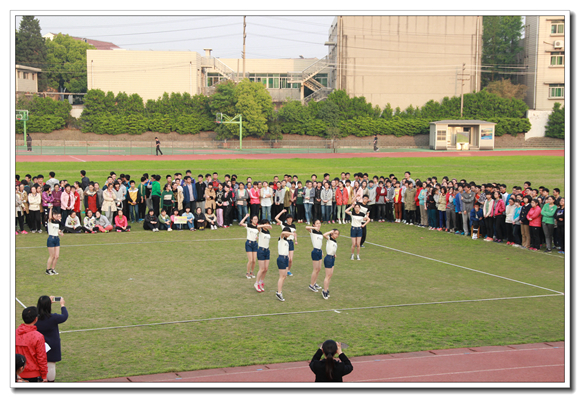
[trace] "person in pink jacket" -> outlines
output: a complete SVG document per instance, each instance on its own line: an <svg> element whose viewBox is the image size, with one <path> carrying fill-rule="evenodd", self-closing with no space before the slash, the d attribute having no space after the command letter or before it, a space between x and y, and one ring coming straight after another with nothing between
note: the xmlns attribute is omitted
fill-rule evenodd
<svg viewBox="0 0 580 398"><path fill-rule="evenodd" d="M250 198L250 217L253 217L255 215L259 217L260 207L260 190L258 182L256 182L258 181L254 182L252 188L248 189L248 194Z"/></svg>
<svg viewBox="0 0 580 398"><path fill-rule="evenodd" d="M495 224L495 228L496 238L494 241L500 244L504 238L505 222L505 204L499 191L495 191L493 197L494 201L493 206L493 215Z"/></svg>
<svg viewBox="0 0 580 398"><path fill-rule="evenodd" d="M346 215L345 211L349 201L349 194L342 181L338 181L338 186L336 190L335 195L337 210L337 216L339 224L345 224L345 216Z"/></svg>
<svg viewBox="0 0 580 398"><path fill-rule="evenodd" d="M531 203L531 208L528 213L526 218L529 220L529 224L531 239L531 243L530 250L538 251L540 247L540 239L541 217L541 210L538 199L533 199Z"/></svg>
<svg viewBox="0 0 580 398"><path fill-rule="evenodd" d="M123 215L123 211L118 209L118 213L114 220L115 224L115 228L117 232L130 232L130 227L128 223L127 217Z"/></svg>

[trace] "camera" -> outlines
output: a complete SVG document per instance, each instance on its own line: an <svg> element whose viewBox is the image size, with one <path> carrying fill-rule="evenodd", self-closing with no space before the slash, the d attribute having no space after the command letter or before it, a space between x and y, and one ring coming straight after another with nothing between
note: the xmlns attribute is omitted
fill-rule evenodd
<svg viewBox="0 0 580 398"><path fill-rule="evenodd" d="M59 296L55 296L54 298L54 302L59 302L61 301L61 297Z"/></svg>

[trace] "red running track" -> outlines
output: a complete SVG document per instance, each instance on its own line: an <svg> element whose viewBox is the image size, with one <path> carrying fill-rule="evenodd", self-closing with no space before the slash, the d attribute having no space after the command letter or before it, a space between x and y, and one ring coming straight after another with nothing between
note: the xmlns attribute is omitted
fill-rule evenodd
<svg viewBox="0 0 580 398"><path fill-rule="evenodd" d="M213 154L209 155L165 155L161 156L147 155L80 155L76 156L68 155L46 155L16 156L16 162L78 162L101 161L111 162L118 161L129 161L144 160L148 161L159 160L167 161L176 160L216 160L239 159L257 160L280 159L292 159L296 158L315 159L356 158L407 158L430 157L469 157L492 156L565 156L565 150L528 150L498 151L462 151L454 152L442 151L408 152L332 153L294 154L290 153L278 154L246 154L241 156L236 154L226 155Z"/></svg>
<svg viewBox="0 0 580 398"><path fill-rule="evenodd" d="M397 387L396 383L570 383L565 377L565 342L560 342L450 349L350 358L354 368L352 373L344 377L344 382L375 383L393 383L386 386ZM306 362L299 362L229 368L210 369L195 371L126 377L93 381L96 382L166 382L207 383L309 383L314 381L314 376Z"/></svg>

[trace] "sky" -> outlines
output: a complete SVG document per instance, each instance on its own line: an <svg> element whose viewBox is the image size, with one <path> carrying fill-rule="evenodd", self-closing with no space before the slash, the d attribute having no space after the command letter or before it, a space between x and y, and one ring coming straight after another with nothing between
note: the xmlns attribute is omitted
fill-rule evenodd
<svg viewBox="0 0 580 398"><path fill-rule="evenodd" d="M33 14L39 21L42 34L51 33L61 33L73 36L110 42L126 50L185 51L194 51L204 54L203 48L213 48L212 56L224 58L241 58L243 47L243 15L216 16L196 15L163 16L159 15L123 16L115 15L42 15L38 12ZM280 15L247 15L246 20L246 58L253 58L323 58L329 51L324 44L328 39L328 31L335 16L296 16ZM15 23L18 30L21 18L17 16Z"/></svg>

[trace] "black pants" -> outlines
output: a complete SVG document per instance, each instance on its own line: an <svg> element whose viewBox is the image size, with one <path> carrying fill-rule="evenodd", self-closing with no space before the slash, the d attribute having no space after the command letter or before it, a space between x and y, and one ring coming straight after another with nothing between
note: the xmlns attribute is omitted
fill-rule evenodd
<svg viewBox="0 0 580 398"><path fill-rule="evenodd" d="M158 144L156 147L156 156L160 153L162 155L163 155L162 150L161 152L160 148Z"/></svg>
<svg viewBox="0 0 580 398"><path fill-rule="evenodd" d="M314 203L312 209L312 219L311 221L318 219L322 221L321 218L321 204L319 203Z"/></svg>
<svg viewBox="0 0 580 398"><path fill-rule="evenodd" d="M514 224L513 227L513 242L519 245L523 244L522 243L521 229L521 225L519 224Z"/></svg>
<svg viewBox="0 0 580 398"><path fill-rule="evenodd" d="M492 238L493 238L494 218L492 217L485 217L484 220L486 228L485 228L487 233L487 237Z"/></svg>
<svg viewBox="0 0 580 398"><path fill-rule="evenodd" d="M139 203L138 206L139 219L144 219L146 214L146 202L144 199L143 203Z"/></svg>
<svg viewBox="0 0 580 398"><path fill-rule="evenodd" d="M565 225L563 222L557 224L558 242L561 248L561 251L565 251Z"/></svg>
<svg viewBox="0 0 580 398"><path fill-rule="evenodd" d="M531 246L531 247L539 250L541 242L540 237L540 233L541 227L536 227L530 226Z"/></svg>
<svg viewBox="0 0 580 398"><path fill-rule="evenodd" d="M303 204L297 204L296 207L297 216L296 219L299 220L305 220L305 209Z"/></svg>
<svg viewBox="0 0 580 398"><path fill-rule="evenodd" d="M376 218L376 208L375 204L367 204L368 210L368 215L371 220L375 220Z"/></svg>
<svg viewBox="0 0 580 398"><path fill-rule="evenodd" d="M19 227L20 227L20 231L23 231L24 229L24 212L22 211L17 211L16 214L16 221Z"/></svg>
<svg viewBox="0 0 580 398"><path fill-rule="evenodd" d="M250 219L253 218L254 215L258 216L260 219L260 204L250 204Z"/></svg>
<svg viewBox="0 0 580 398"><path fill-rule="evenodd" d="M455 223L455 231L463 231L463 213L461 212L456 212Z"/></svg>
<svg viewBox="0 0 580 398"><path fill-rule="evenodd" d="M29 213L28 224L31 231L40 231L41 229L41 217L40 210L29 210Z"/></svg>
<svg viewBox="0 0 580 398"><path fill-rule="evenodd" d="M505 239L504 233L505 225L505 214L503 214L494 217L495 221L496 233L496 239L501 240Z"/></svg>
<svg viewBox="0 0 580 398"><path fill-rule="evenodd" d="M514 242L514 238L513 229L514 231L513 224L511 223L505 223L506 227L506 233L507 231L506 240L509 242Z"/></svg>
<svg viewBox="0 0 580 398"><path fill-rule="evenodd" d="M232 210L233 210L231 205L228 205L224 207L223 216L223 225L225 226L229 226L231 223L232 225Z"/></svg>
<svg viewBox="0 0 580 398"><path fill-rule="evenodd" d="M362 228L362 235L360 243L361 246L361 248L366 240L367 231L367 227L365 226L363 227Z"/></svg>
<svg viewBox="0 0 580 398"><path fill-rule="evenodd" d="M406 213L406 219L408 224L412 224L414 221L414 217L415 211L413 210L407 210Z"/></svg>
<svg viewBox="0 0 580 398"><path fill-rule="evenodd" d="M385 206L386 206L386 220L391 222L394 221L393 208L393 204L392 202L388 202Z"/></svg>
<svg viewBox="0 0 580 398"><path fill-rule="evenodd" d="M144 221L143 226L144 230L151 230L151 231L156 228L158 228L159 223L153 224L152 223L148 221Z"/></svg>
<svg viewBox="0 0 580 398"><path fill-rule="evenodd" d="M152 195L151 198L153 204L153 208L155 216L159 217L160 207L160 196L154 195Z"/></svg>

